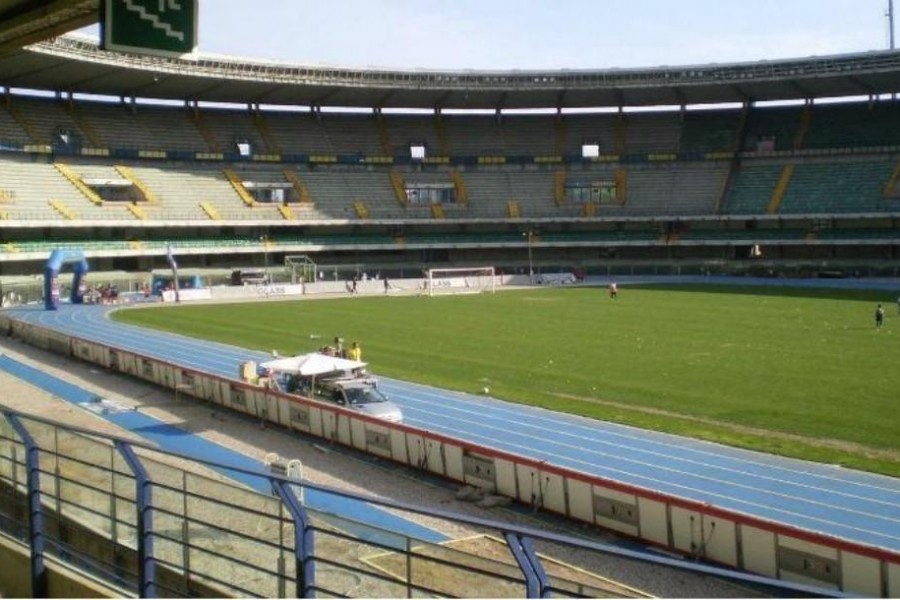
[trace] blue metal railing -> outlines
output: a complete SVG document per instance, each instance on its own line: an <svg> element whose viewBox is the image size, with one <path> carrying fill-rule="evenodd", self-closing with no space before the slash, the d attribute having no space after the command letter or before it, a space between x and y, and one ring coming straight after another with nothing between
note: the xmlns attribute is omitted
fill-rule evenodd
<svg viewBox="0 0 900 600"><path fill-rule="evenodd" d="M32 596L47 595L46 556L53 556L118 591L143 597L208 595L252 597L377 596L467 595L486 596L642 596L636 589L589 573L588 581L577 581L568 574L548 569L546 554L564 546L596 558L610 556L749 585L779 596L839 596L839 592L775 580L604 544L395 501L386 501L229 465L228 470L267 481L274 494L267 495L204 473L204 467L223 468L215 462L160 450L150 445L63 424L47 419L0 408L0 493L9 498L20 496L28 501L0 504L0 531L21 540L22 528L15 511L26 512ZM360 536L351 516L331 514L325 509L311 510L300 502L295 491L297 487L355 499L391 510L494 534L495 553L468 550L393 532L391 536ZM190 461L190 467L174 466L172 460Z"/></svg>

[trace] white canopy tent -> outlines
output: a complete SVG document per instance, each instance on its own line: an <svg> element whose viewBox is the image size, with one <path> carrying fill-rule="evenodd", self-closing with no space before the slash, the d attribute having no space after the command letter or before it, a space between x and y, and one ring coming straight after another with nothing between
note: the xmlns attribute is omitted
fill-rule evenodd
<svg viewBox="0 0 900 600"><path fill-rule="evenodd" d="M329 356L319 353L312 353L308 354L281 358L261 363L259 366L274 372L292 374L304 376L317 376L331 373L344 372L348 373L357 372L366 367L367 363L337 357Z"/></svg>

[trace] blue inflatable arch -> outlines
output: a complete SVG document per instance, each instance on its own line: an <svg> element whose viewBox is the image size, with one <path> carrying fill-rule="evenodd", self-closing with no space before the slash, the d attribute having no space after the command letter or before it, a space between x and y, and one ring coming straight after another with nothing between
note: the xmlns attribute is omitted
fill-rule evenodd
<svg viewBox="0 0 900 600"><path fill-rule="evenodd" d="M44 297L46 310L57 310L60 299L60 293L58 281L58 274L63 265L69 263L74 263L74 274L70 298L72 304L82 304L85 290L84 276L89 270L87 261L81 250L71 250L57 249L52 252L44 270Z"/></svg>

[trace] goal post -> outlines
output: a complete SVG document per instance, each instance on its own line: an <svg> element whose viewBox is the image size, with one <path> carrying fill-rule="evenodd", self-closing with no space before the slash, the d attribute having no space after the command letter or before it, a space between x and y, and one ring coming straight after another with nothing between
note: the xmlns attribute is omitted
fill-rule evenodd
<svg viewBox="0 0 900 600"><path fill-rule="evenodd" d="M496 281L495 268L491 267L461 268L436 268L427 270L426 289L429 296L457 294L486 293L494 293L496 289Z"/></svg>

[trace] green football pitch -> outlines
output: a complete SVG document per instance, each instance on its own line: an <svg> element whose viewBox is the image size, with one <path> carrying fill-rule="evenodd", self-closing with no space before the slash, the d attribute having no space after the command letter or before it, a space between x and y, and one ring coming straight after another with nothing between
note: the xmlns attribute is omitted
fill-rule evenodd
<svg viewBox="0 0 900 600"><path fill-rule="evenodd" d="M881 292L695 286L623 288L615 301L601 288L557 288L450 297L390 296L236 304L180 306L116 312L117 320L285 355L309 352L337 337L359 342L374 373L478 394L488 387L493 397L760 450L900 476L900 319L892 295ZM875 330L875 303L884 302L887 314L883 328Z"/></svg>

